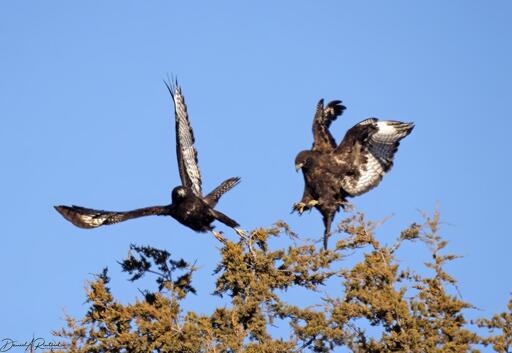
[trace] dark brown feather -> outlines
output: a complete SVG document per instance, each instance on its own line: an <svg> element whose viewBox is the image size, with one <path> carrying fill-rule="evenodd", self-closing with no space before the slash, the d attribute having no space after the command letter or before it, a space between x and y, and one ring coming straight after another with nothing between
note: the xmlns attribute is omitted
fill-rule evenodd
<svg viewBox="0 0 512 353"><path fill-rule="evenodd" d="M233 177L224 181L217 187L213 190L204 198L205 202L209 204L213 208L217 203L223 194L224 194L230 190L235 186L239 184L241 179L238 177Z"/></svg>
<svg viewBox="0 0 512 353"><path fill-rule="evenodd" d="M62 216L77 227L89 229L90 228L95 228L100 226L113 224L136 218L153 215L171 215L168 206L158 206L142 208L124 212L98 210L86 208L74 205L70 206L59 205L61 206L53 206Z"/></svg>
<svg viewBox="0 0 512 353"><path fill-rule="evenodd" d="M152 215L166 215L171 216L182 224L198 232L204 232L213 230L213 222L217 220L231 227L237 227L238 223L222 213L214 210L213 208L221 196L232 188L239 182L240 178L231 178L225 181L205 197L202 196L201 185L201 177L197 162L197 152L194 146L194 138L188 115L186 104L177 81L173 82L164 82L172 97L175 109L176 133L176 146L178 165L182 185L174 188L172 192L172 205L149 207L123 212L98 210L75 206L55 206L56 210L67 220L79 228L93 228L125 221L129 219Z"/></svg>
<svg viewBox="0 0 512 353"><path fill-rule="evenodd" d="M221 222L227 226L233 228L239 227L239 226L238 222L237 222L221 212L213 209L214 208L210 208L209 211L212 216L217 220Z"/></svg>
<svg viewBox="0 0 512 353"><path fill-rule="evenodd" d="M374 118L367 119L357 124L347 131L341 143L337 146L328 129L333 121L341 114L345 108L340 101L332 101L324 108L322 99L317 105L313 126L314 143L312 149L300 152L297 156L295 162L296 167L302 169L305 185L303 196L301 202L307 206L303 209L311 208L310 201L318 201L314 206L322 215L325 229L324 234L324 245L326 249L332 222L340 207L344 207L347 198L362 194L377 186L386 172L392 167L394 154L397 150L400 140L407 136L413 129L414 124L391 121L380 121Z"/></svg>
<svg viewBox="0 0 512 353"><path fill-rule="evenodd" d="M312 150L322 152L330 152L336 148L336 142L329 130L330 124L342 114L346 107L341 104L341 101L337 100L329 102L325 108L323 98L317 104L315 115L313 121L313 132L314 140Z"/></svg>

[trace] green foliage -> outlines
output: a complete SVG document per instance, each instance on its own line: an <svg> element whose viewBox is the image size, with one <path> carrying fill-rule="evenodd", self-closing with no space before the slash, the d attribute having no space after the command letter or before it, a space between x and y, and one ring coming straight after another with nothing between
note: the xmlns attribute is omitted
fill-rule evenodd
<svg viewBox="0 0 512 353"><path fill-rule="evenodd" d="M54 333L68 343L67 352L298 352L303 351L328 352L340 346L351 352L475 352L478 344L490 345L498 352L512 352L512 300L509 304L509 312L477 321L478 326L500 331L499 335L482 338L472 331L464 313L473 306L461 300L456 291L456 280L445 271L445 265L458 257L444 252L447 243L439 234L439 214L424 218L423 225L413 224L401 232L393 244L385 246L378 241L375 233L378 223L366 221L362 213L356 213L339 223L339 231L345 234L332 250L319 250L315 244L301 240L282 221L270 228L253 230L246 239L237 243L226 241L220 249L221 260L215 270L216 286L213 296L230 297L230 305L218 307L209 315L183 311L181 301L194 291L192 278L196 267L183 260L173 260L169 252L148 247L131 246L130 255L120 264L133 282L146 275L155 276L158 290L141 292L143 296L133 304L121 305L110 293L107 271L103 271L87 288L88 313L80 320L68 317L66 327ZM428 250L430 257L424 268L413 271L404 267L396 256L405 242ZM290 288L301 288L315 294L316 301L305 307L291 304L283 293ZM287 248L271 250L271 238L288 235L294 245ZM270 327L276 324L289 327L289 338L275 338ZM334 294L321 291L328 281L340 287ZM348 259L361 259L353 265L347 267ZM376 329L368 332L368 323Z"/></svg>

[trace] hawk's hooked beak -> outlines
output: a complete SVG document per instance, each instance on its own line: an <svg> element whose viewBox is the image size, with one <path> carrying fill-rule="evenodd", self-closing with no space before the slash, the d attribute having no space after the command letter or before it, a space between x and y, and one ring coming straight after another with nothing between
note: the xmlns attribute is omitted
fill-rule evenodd
<svg viewBox="0 0 512 353"><path fill-rule="evenodd" d="M304 163L300 163L295 165L296 172L297 172L303 167Z"/></svg>

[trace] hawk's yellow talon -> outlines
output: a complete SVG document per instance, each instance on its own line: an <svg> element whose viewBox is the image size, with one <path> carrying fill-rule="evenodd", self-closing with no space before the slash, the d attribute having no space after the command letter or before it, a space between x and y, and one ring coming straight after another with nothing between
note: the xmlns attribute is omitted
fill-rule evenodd
<svg viewBox="0 0 512 353"><path fill-rule="evenodd" d="M293 205L293 211L297 211L300 215L301 214L304 212L304 209L306 206L307 205L302 202L298 202Z"/></svg>
<svg viewBox="0 0 512 353"><path fill-rule="evenodd" d="M308 210L315 206L319 204L320 203L316 200L310 200L306 203L302 202L303 201L294 204L293 207L293 211L297 211L299 214L303 214L305 210Z"/></svg>

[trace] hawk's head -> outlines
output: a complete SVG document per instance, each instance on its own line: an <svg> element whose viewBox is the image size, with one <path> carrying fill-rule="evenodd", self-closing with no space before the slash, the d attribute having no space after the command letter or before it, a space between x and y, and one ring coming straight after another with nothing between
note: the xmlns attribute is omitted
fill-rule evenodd
<svg viewBox="0 0 512 353"><path fill-rule="evenodd" d="M303 150L305 151L302 151L296 156L295 161L295 167L297 172L301 169L309 167L312 161L312 155L313 155L312 151L308 150Z"/></svg>
<svg viewBox="0 0 512 353"><path fill-rule="evenodd" d="M184 199L185 199L188 193L186 188L182 186L176 186L172 191L172 202L174 203L179 202Z"/></svg>

